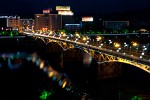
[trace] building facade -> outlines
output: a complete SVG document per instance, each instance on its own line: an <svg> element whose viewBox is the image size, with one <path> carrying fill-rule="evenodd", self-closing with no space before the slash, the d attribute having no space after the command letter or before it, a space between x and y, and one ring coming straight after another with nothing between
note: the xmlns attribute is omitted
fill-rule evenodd
<svg viewBox="0 0 150 100"><path fill-rule="evenodd" d="M14 30L19 30L20 26L20 16L0 16L0 27L9 27L13 29Z"/></svg>
<svg viewBox="0 0 150 100"><path fill-rule="evenodd" d="M15 30L19 30L20 26L20 16L10 16L9 18L8 16L7 23L7 27L10 27Z"/></svg>
<svg viewBox="0 0 150 100"><path fill-rule="evenodd" d="M62 15L62 26L64 29L65 25L66 24L74 24L74 13L71 11L70 6L56 6L56 10L57 10L59 15Z"/></svg>
<svg viewBox="0 0 150 100"><path fill-rule="evenodd" d="M20 31L33 31L34 27L34 19L20 19Z"/></svg>
<svg viewBox="0 0 150 100"><path fill-rule="evenodd" d="M62 16L58 14L50 14L50 11L48 11L44 10L43 13L44 14L35 14L34 29L35 30L47 30L56 31L61 29L62 27Z"/></svg>
<svg viewBox="0 0 150 100"><path fill-rule="evenodd" d="M49 14L50 23L49 24L49 30L56 31L60 30L62 27L62 16L57 14Z"/></svg>
<svg viewBox="0 0 150 100"><path fill-rule="evenodd" d="M103 26L107 29L117 30L121 30L123 28L127 26L129 26L129 21L103 21Z"/></svg>

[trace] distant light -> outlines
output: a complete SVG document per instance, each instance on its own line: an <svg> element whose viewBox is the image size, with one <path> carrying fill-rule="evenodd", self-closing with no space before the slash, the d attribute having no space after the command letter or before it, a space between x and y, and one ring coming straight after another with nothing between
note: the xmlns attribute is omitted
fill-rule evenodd
<svg viewBox="0 0 150 100"><path fill-rule="evenodd" d="M75 14L71 11L58 11L58 14L63 15L73 15Z"/></svg>
<svg viewBox="0 0 150 100"><path fill-rule="evenodd" d="M55 74L53 72L49 72L48 76L51 77Z"/></svg>
<svg viewBox="0 0 150 100"><path fill-rule="evenodd" d="M85 22L93 22L93 17L82 17L82 21Z"/></svg>
<svg viewBox="0 0 150 100"><path fill-rule="evenodd" d="M144 48L144 50L147 50L147 48Z"/></svg>
<svg viewBox="0 0 150 100"><path fill-rule="evenodd" d="M40 65L40 69L43 69L44 65L44 61L41 61Z"/></svg>
<svg viewBox="0 0 150 100"><path fill-rule="evenodd" d="M136 46L139 45L135 42L134 41L132 45L134 46Z"/></svg>
<svg viewBox="0 0 150 100"><path fill-rule="evenodd" d="M66 86L67 82L68 81L65 81L62 86L63 89L65 86Z"/></svg>
<svg viewBox="0 0 150 100"><path fill-rule="evenodd" d="M118 48L118 50L121 50L121 48Z"/></svg>
<svg viewBox="0 0 150 100"><path fill-rule="evenodd" d="M47 72L47 68L45 66L43 70L45 72Z"/></svg>
<svg viewBox="0 0 150 100"><path fill-rule="evenodd" d="M120 47L120 44L118 43L114 43L114 45L116 48Z"/></svg>
<svg viewBox="0 0 150 100"><path fill-rule="evenodd" d="M67 26L71 25L80 26L80 24L64 24Z"/></svg>
<svg viewBox="0 0 150 100"><path fill-rule="evenodd" d="M129 45L126 44L123 46L127 47Z"/></svg>
<svg viewBox="0 0 150 100"><path fill-rule="evenodd" d="M60 11L59 10L61 11L64 10L70 11L70 6L56 6L56 10Z"/></svg>

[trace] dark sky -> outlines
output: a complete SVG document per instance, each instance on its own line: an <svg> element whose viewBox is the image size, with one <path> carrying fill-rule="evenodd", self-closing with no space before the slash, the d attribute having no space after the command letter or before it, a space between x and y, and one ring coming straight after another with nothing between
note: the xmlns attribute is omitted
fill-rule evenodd
<svg viewBox="0 0 150 100"><path fill-rule="evenodd" d="M56 5L70 5L72 10L76 13L107 13L118 12L127 11L131 10L131 11L139 9L150 8L150 0L0 0L0 15L7 14L17 14L21 13L23 14L38 13L42 13L42 9L48 8L50 7L54 9Z"/></svg>

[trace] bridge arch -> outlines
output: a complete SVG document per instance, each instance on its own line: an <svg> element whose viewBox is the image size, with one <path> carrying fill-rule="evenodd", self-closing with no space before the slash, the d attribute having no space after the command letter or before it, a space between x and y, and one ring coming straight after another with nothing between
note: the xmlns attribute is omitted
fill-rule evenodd
<svg viewBox="0 0 150 100"><path fill-rule="evenodd" d="M98 63L99 65L99 63L114 62L118 62L128 64L134 66L143 70L149 73L150 73L150 66L148 65L143 64L136 62L135 62L131 60L131 61L126 59L111 55L101 52L97 52L93 50L88 50L85 48L80 48L89 54L90 56L91 54L91 57L97 61ZM98 62L98 60L99 60L100 56L103 56L101 58L104 60L102 62ZM105 54L106 57L104 57Z"/></svg>
<svg viewBox="0 0 150 100"><path fill-rule="evenodd" d="M46 43L43 37L36 37L35 40L36 41L40 39L41 40L45 43Z"/></svg>
<svg viewBox="0 0 150 100"><path fill-rule="evenodd" d="M64 49L59 43L52 41L53 42L48 42L46 45L46 49L47 47L46 52L47 50L50 51L55 52L59 51L63 51Z"/></svg>
<svg viewBox="0 0 150 100"><path fill-rule="evenodd" d="M44 55L44 51L46 47L45 41L43 39L39 38L37 38L36 40L35 38L34 45L35 43L34 47L35 51L40 55Z"/></svg>
<svg viewBox="0 0 150 100"><path fill-rule="evenodd" d="M64 58L63 59L64 69L71 78L74 77L79 77L77 78L72 78L74 79L78 79L74 81L78 82L76 83L78 84L79 82L77 81L83 82L83 83L87 80L94 80L94 79L96 75L97 70L96 67L92 67L95 66L97 66L97 62L94 60L93 59L91 56L92 55L90 55L80 48L70 48L66 50L65 51L63 55Z"/></svg>
<svg viewBox="0 0 150 100"><path fill-rule="evenodd" d="M109 58L110 57L112 58L107 61L104 61L100 63L111 62L119 62L129 64L139 68L149 73L150 73L150 69L148 65L141 64L133 61L131 61L124 59L118 57L118 58L111 55L107 55L110 56L106 58ZM62 42L56 41L55 44L56 43L61 47L64 52L67 52L65 51L76 49L74 48L82 50L90 55L91 55L92 59L93 59L97 60L98 56L96 57L95 58L96 55L94 50L88 50L87 48L81 47L75 47L72 49L73 48L69 48L65 49L62 45ZM39 38L44 42L45 43L44 39L43 38ZM55 41L51 41L53 44L54 42ZM47 43L50 44L50 43L51 42Z"/></svg>
<svg viewBox="0 0 150 100"><path fill-rule="evenodd" d="M150 69L148 65L146 65L135 62L127 60L128 59L117 58L116 60L112 60L100 62L97 63L100 65L105 63L109 63L113 62L111 63L116 62L126 64L131 65L143 70L148 73L150 73Z"/></svg>

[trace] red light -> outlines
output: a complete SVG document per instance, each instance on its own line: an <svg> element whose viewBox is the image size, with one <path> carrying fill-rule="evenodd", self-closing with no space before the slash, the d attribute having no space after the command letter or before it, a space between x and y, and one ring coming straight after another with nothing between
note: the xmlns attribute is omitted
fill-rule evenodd
<svg viewBox="0 0 150 100"><path fill-rule="evenodd" d="M42 28L42 30L47 30L47 28Z"/></svg>

